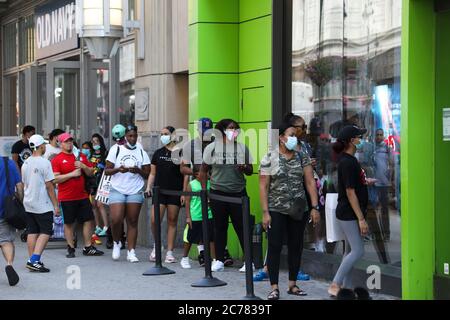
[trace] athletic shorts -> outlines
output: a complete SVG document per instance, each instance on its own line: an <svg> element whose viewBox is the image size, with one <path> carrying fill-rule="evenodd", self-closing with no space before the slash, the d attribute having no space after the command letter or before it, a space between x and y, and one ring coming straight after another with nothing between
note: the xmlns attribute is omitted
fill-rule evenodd
<svg viewBox="0 0 450 320"><path fill-rule="evenodd" d="M180 196L175 196L159 194L159 201L160 205L172 205L176 206L181 207L181 201Z"/></svg>
<svg viewBox="0 0 450 320"><path fill-rule="evenodd" d="M27 234L43 234L51 236L53 233L53 212L49 212L41 214L31 213L27 213Z"/></svg>
<svg viewBox="0 0 450 320"><path fill-rule="evenodd" d="M192 229L188 228L187 238L188 242L192 244L203 244L203 228L202 226L203 222L201 221L193 221L192 224ZM214 229L213 220L209 218L208 223L208 235L211 243L213 241L214 237Z"/></svg>
<svg viewBox="0 0 450 320"><path fill-rule="evenodd" d="M64 220L64 224L72 224L76 222L82 224L89 221L94 220L94 217L91 204L88 198L87 199L72 201L61 201L62 214Z"/></svg>
<svg viewBox="0 0 450 320"><path fill-rule="evenodd" d="M10 243L14 242L15 238L15 229L7 223L4 219L0 219L0 246L6 243Z"/></svg>

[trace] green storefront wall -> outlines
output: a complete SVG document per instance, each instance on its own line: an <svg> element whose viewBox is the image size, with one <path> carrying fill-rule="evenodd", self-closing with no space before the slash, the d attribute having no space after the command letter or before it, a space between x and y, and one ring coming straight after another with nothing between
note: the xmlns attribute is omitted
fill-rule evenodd
<svg viewBox="0 0 450 320"><path fill-rule="evenodd" d="M189 121L191 134L194 130L194 123L201 117L209 117L215 122L227 117L239 121L243 130L256 128L256 134L251 140L257 139L258 148L251 150L254 158L259 161L267 150L267 135L266 131L271 120L271 70L272 60L271 56L272 0L189 0ZM261 220L258 189L258 176L255 174L247 179L247 188L251 201L251 212L256 215L257 222ZM234 229L229 227L228 247L232 256L242 257L242 252L238 244ZM259 129L263 130L260 134Z"/></svg>
<svg viewBox="0 0 450 320"><path fill-rule="evenodd" d="M402 103L401 171L402 187L402 217L401 232L402 254L402 290L404 299L433 299L435 292L434 281L438 278L450 281L448 275L444 275L443 264L450 262L450 244L445 235L450 230L449 195L450 170L448 165L450 157L450 142L442 142L442 109L445 105L450 106L450 90L444 90L450 82L450 60L443 57L450 51L450 41L438 41L450 32L450 16L436 16L433 0L403 0L401 97ZM191 132L196 119L206 116L216 121L226 117L236 119L242 124L242 128L267 129L271 122L272 80L272 35L272 0L189 0L189 104L189 119ZM258 192L258 177L254 175L248 179L248 190L251 200L252 213L260 220L261 214ZM233 256L242 256L234 231L229 229L229 249ZM267 137L263 135L258 138L259 149L255 158L259 161L267 148ZM437 25L449 31L436 34ZM436 74L438 67L443 71Z"/></svg>

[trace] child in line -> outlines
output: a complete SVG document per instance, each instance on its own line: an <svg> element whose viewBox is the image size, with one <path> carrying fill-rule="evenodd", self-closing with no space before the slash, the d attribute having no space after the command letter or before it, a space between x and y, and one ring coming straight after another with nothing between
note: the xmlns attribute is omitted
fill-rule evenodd
<svg viewBox="0 0 450 320"><path fill-rule="evenodd" d="M187 235L187 239L185 239L183 257L180 263L183 269L188 269L191 267L188 255L192 244L196 244L200 246L204 243L202 223L202 208L201 197L197 196L192 197L185 197L186 205L186 222L188 230ZM189 192L200 192L202 189L201 183L199 179L200 165L193 165L193 172L194 178L188 185L186 191ZM213 240L214 236L213 232L214 232L213 222L211 210L208 205L208 225L209 237L211 252L211 256L215 257L215 249ZM208 180L207 185L208 192L211 185ZM203 255L201 251L199 255Z"/></svg>

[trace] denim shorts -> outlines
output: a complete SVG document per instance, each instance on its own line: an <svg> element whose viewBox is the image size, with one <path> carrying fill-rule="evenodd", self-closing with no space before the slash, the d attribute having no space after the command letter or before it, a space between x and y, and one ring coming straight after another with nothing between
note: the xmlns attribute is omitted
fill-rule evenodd
<svg viewBox="0 0 450 320"><path fill-rule="evenodd" d="M143 204L144 200L144 196L143 191L141 191L135 194L131 195L125 195L112 188L111 187L109 194L109 198L108 203L109 205L113 204L126 203L132 203Z"/></svg>

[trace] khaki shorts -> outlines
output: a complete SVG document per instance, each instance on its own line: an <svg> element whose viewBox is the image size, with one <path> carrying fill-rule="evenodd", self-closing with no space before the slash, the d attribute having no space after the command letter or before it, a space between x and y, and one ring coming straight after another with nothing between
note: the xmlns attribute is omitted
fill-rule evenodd
<svg viewBox="0 0 450 320"><path fill-rule="evenodd" d="M4 219L0 219L0 246L6 243L10 243L14 242L15 238L15 229L8 224Z"/></svg>

